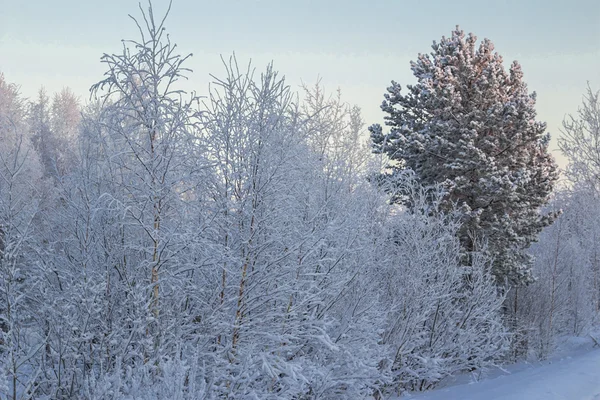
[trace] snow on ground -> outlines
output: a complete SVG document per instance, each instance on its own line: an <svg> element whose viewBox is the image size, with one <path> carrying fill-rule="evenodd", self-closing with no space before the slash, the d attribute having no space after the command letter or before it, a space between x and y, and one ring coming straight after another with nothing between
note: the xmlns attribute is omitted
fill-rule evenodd
<svg viewBox="0 0 600 400"><path fill-rule="evenodd" d="M551 360L540 362L510 366L505 372L478 382L457 385L439 389L425 393L402 397L411 400L600 400L600 348L592 349L592 341L570 340L567 345L568 349L562 349Z"/></svg>

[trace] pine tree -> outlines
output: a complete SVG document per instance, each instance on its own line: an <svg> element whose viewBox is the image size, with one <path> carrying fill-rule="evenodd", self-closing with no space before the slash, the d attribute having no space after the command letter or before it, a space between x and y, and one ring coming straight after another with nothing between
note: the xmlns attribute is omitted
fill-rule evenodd
<svg viewBox="0 0 600 400"><path fill-rule="evenodd" d="M431 54L419 54L417 61L410 64L417 84L407 86L408 94L401 94L401 86L393 80L381 108L386 113L385 120L390 129L389 133L383 133L382 126L375 124L369 128L375 152L387 154L391 160L389 167L392 175L406 169L413 169L422 185L441 183L447 186L448 192L445 201L448 207L454 202L465 211L465 221L458 234L465 254L474 250L475 244L483 236L494 259L493 272L499 283L521 284L531 282L531 259L524 251L536 238L542 228L552 223L555 214L540 215L540 207L546 203L558 176L556 164L548 151L549 138L545 123L536 121L535 92L529 95L520 66L515 60L508 71L504 70L502 57L495 52L492 42L485 39L476 47L477 38L472 34L466 35L457 27L450 37L433 43Z"/></svg>

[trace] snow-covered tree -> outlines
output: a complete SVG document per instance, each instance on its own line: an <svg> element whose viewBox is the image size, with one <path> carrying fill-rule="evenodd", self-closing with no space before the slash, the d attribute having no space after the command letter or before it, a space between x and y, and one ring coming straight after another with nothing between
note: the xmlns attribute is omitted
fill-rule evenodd
<svg viewBox="0 0 600 400"><path fill-rule="evenodd" d="M75 167L76 159L76 141L79 131L79 126L81 115L79 100L69 88L65 88L54 95L50 111L50 127L57 143L57 158L56 163L59 175L64 176Z"/></svg>
<svg viewBox="0 0 600 400"><path fill-rule="evenodd" d="M53 176L58 176L58 170L56 164L58 147L59 147L51 130L50 101L44 87L38 91L37 99L30 102L28 113L28 125L30 129L32 141L44 168L44 173L46 177Z"/></svg>
<svg viewBox="0 0 600 400"><path fill-rule="evenodd" d="M169 286L169 278L184 278L178 274L182 266L180 258L182 249L188 247L190 238L186 223L190 219L186 193L196 185L195 176L201 167L202 157L197 153L198 143L194 133L194 112L195 98L179 88L179 82L189 71L183 64L192 55L181 56L165 31L165 18L156 19L151 6L146 12L140 5L142 19L138 24L140 36L138 40L124 41L122 54L105 54L101 59L107 68L104 79L92 87L92 91L104 104L99 116L100 138L108 153L104 155L107 166L112 172L113 200L123 214L124 241L122 250L127 260L122 267L134 286L130 295L141 302L136 312L139 319L133 328L144 359L161 356L165 347L160 345L170 320L177 313L168 311L169 303L164 303L165 309L161 311L160 291L178 290ZM162 273L166 282L160 283Z"/></svg>
<svg viewBox="0 0 600 400"><path fill-rule="evenodd" d="M43 191L41 166L31 143L25 122L25 108L16 86L5 81L4 77L0 73L0 397L10 399L29 398L35 394L40 383L43 367L40 362L40 357L47 339L41 319L43 315L40 311L46 303L53 300L44 298L40 285L40 276L35 260L38 243L34 234Z"/></svg>
<svg viewBox="0 0 600 400"><path fill-rule="evenodd" d="M569 164L566 173L570 181L575 184L591 190L598 193L600 178L600 92L594 92L589 85L577 116L570 116L563 121L563 129L558 141L560 149L569 160Z"/></svg>
<svg viewBox="0 0 600 400"><path fill-rule="evenodd" d="M356 398L372 392L379 375L377 368L377 321L382 315L373 312L374 296L368 296L370 281L364 278L374 258L373 234L378 206L377 197L365 182L359 188L354 175L347 172L355 161L338 157L339 143L313 147L318 135L352 138L350 112L338 116L344 123L336 125L321 107L298 107L297 97L271 66L256 78L252 68L241 71L233 58L226 65L226 78L216 80L203 116L203 137L207 140L208 158L216 167L206 189L213 203L215 263L220 268L206 271L211 291L196 294L196 302L213 304L214 309L206 309L201 319L213 334L215 366L211 379L214 393L234 398L252 395L261 398Z"/></svg>
<svg viewBox="0 0 600 400"><path fill-rule="evenodd" d="M380 125L371 125L370 130L375 151L389 155L392 173L406 169L413 169L423 185L443 184L448 188L447 205L456 203L464 210L465 220L459 232L461 244L467 253L473 250L475 242L485 236L494 265L493 272L499 283L523 284L531 281L531 260L525 250L536 238L542 228L551 223L555 215L540 215L540 207L546 203L558 176L556 165L548 150L549 136L545 132L546 124L536 121L535 103L536 95L528 93L520 65L514 61L509 71L504 70L502 57L495 52L492 42L486 39L476 46L476 37L470 33L467 37L458 27L451 36L433 44L431 54L420 54L411 67L418 83L407 86L409 92L402 94L400 85L393 81L381 107L386 114L385 119L390 131L385 133Z"/></svg>
<svg viewBox="0 0 600 400"><path fill-rule="evenodd" d="M518 357L527 354L536 358L545 358L552 354L561 337L585 335L598 319L600 287L599 276L599 255L598 231L600 212L598 205L589 192L564 189L557 194L548 207L555 210L564 209L563 213L552 226L543 231L537 243L533 244L529 250L535 259L533 271L537 281L523 288L513 288L508 295L507 307L511 310L515 332L513 347L514 355Z"/></svg>
<svg viewBox="0 0 600 400"><path fill-rule="evenodd" d="M75 166L75 142L79 127L80 111L79 102L70 89L66 88L59 93L54 95L52 102L42 87L38 93L37 99L29 103L28 122L34 146L43 164L45 175L59 179Z"/></svg>

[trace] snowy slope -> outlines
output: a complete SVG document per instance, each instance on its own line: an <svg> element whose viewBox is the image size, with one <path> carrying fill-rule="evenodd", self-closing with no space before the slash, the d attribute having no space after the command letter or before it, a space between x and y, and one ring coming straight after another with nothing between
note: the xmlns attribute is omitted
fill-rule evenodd
<svg viewBox="0 0 600 400"><path fill-rule="evenodd" d="M569 355L546 362L514 367L510 374L506 374L474 383L458 385L408 397L412 400L572 400L600 400L600 350L596 349L592 350L577 351Z"/></svg>

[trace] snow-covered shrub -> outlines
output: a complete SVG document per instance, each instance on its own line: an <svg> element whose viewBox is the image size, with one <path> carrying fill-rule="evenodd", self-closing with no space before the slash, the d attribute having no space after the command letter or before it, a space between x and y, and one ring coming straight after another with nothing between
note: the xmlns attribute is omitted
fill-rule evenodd
<svg viewBox="0 0 600 400"><path fill-rule="evenodd" d="M386 263L380 281L383 287L382 301L388 308L386 327L382 342L390 349L389 363L394 379L394 390L425 390L434 386L445 378L458 373L468 371L480 372L500 361L507 348L508 334L503 324L501 313L503 297L499 295L490 271L490 261L482 253L472 252L470 266L460 265L461 249L456 234L460 226L459 214L440 212L439 205L443 195L441 188L423 189L410 178L403 184L412 207L398 211L389 224L389 243Z"/></svg>
<svg viewBox="0 0 600 400"><path fill-rule="evenodd" d="M580 190L565 190L557 194L551 205L555 210L565 210L553 225L542 232L539 242L534 244L530 251L535 260L534 271L536 281L526 287L512 289L508 295L507 307L511 321L511 325L518 335L513 345L513 355L517 357L527 355L543 359L551 355L557 344L557 339L563 336L586 335L598 318L600 289L600 251L598 243L600 220L600 210L597 205L597 201L590 193Z"/></svg>

